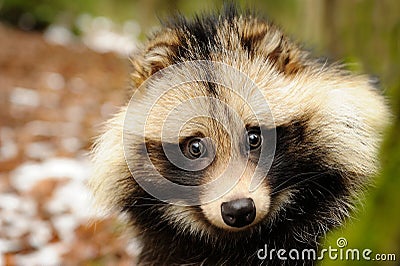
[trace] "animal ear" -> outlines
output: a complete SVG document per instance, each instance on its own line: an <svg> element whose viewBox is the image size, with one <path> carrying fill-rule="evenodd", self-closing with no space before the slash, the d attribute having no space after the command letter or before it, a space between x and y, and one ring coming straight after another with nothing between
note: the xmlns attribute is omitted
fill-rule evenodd
<svg viewBox="0 0 400 266"><path fill-rule="evenodd" d="M169 62L166 59L166 55L158 54L148 54L142 55L138 54L131 57L131 62L133 69L131 75L131 79L133 83L134 88L140 87L143 82L150 77L155 73L160 70L168 66Z"/></svg>
<svg viewBox="0 0 400 266"><path fill-rule="evenodd" d="M176 53L176 49L178 45L176 36L177 35L173 32L168 31L157 35L157 37L149 41L145 47L139 52L131 57L131 62L133 69L131 76L132 81L135 88L137 88L147 79L155 73L160 70L172 64L173 64Z"/></svg>
<svg viewBox="0 0 400 266"><path fill-rule="evenodd" d="M273 48L271 52L270 50L267 56L268 58L275 66L279 71L286 74L286 75L295 74L304 68L304 59L307 55L305 52L301 51L289 40L286 37L282 36L277 44L275 48Z"/></svg>
<svg viewBox="0 0 400 266"><path fill-rule="evenodd" d="M272 24L268 24L258 21L246 21L248 22L241 25L241 43L244 49L245 49L251 54L264 55L270 63L274 65L277 70L288 75L297 73L299 71L304 68L304 58L307 54L299 49L295 43L282 34L276 26Z"/></svg>

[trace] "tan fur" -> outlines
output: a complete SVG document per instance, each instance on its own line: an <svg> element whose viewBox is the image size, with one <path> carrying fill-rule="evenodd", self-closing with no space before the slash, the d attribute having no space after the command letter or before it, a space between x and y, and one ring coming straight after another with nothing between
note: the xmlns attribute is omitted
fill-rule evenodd
<svg viewBox="0 0 400 266"><path fill-rule="evenodd" d="M236 19L236 28L226 24L219 29L217 36L223 43L223 52L211 54L212 60L226 64L242 72L254 82L268 103L275 121L262 121L271 128L290 123L296 119L308 117L307 132L318 132L315 142L325 149L327 155L324 163L333 168L344 169L362 178L373 175L376 170L376 158L382 132L388 121L389 113L384 100L368 82L368 77L351 75L335 66L328 66L317 63L281 33L276 27L257 20L240 17ZM107 124L106 131L98 140L94 152L94 174L90 181L98 201L108 208L118 207L122 198L131 193L135 186L124 179L130 176L129 170L125 162L122 140L124 122L127 117L134 130L136 118L147 115L146 137L159 138L163 124L173 108L193 98L206 96L204 89L198 84L187 84L170 90L153 107L150 115L142 113L140 106L128 114L125 107L112 119ZM132 61L134 68L132 79L136 90L148 77L171 64L170 56L179 44L179 32L171 29L163 29L156 35ZM265 184L252 193L247 190L251 174L246 170L236 186L225 195L210 203L205 204L201 207L209 221L220 228L228 228L222 221L218 210L221 202L240 197L254 197L257 210L255 223L259 222L270 210L269 205L269 188ZM220 86L216 87L221 96L220 100L237 111L246 123L253 124L251 110L242 103L246 101L258 103L244 83L235 76L220 75L226 83L231 85L230 90ZM165 215L171 217L175 215L183 227L198 232L204 232L204 225L191 215L179 215L183 207L174 206L166 210ZM194 115L202 107L194 108L195 112L172 118L186 125L179 130L180 137L188 136L202 125L213 123L206 119L199 117L191 121L185 119ZM239 38L230 29L237 29L247 39L251 41L254 47L251 57L243 51ZM290 200L290 192L280 198L281 205ZM222 136L215 136L222 146L229 145ZM143 91L143 101L141 105L146 106L146 91ZM157 84L153 84L147 91L158 90ZM184 78L178 72L174 79ZM246 100L236 95L246 95ZM193 86L190 91L184 86ZM348 181L357 184L357 179Z"/></svg>

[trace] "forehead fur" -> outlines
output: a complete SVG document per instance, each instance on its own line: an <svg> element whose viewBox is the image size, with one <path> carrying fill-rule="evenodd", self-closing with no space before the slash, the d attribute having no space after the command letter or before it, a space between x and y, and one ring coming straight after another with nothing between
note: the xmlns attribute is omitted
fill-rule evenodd
<svg viewBox="0 0 400 266"><path fill-rule="evenodd" d="M212 60L216 57L226 57L227 52L235 51L245 55L247 60L251 60L260 57L265 61L274 66L277 71L287 74L294 74L301 70L305 67L307 54L299 49L273 24L255 17L249 13L242 15L233 7L227 7L219 15L196 16L192 21L180 16L163 23L164 27L153 35L142 51L133 56L132 61L135 70L132 75L133 82L137 87L150 76L159 70L175 63L196 60Z"/></svg>
<svg viewBox="0 0 400 266"><path fill-rule="evenodd" d="M180 17L166 23L162 29L154 35L142 51L133 60L135 70L132 75L134 83L138 87L152 74L172 64L195 60L209 60L226 64L242 72L254 82L268 104L274 120L269 126L280 126L307 116L309 131L319 131L320 143L326 143L335 155L334 162L346 158L366 171L372 166L360 165L354 158L366 161L364 156L371 157L375 152L379 135L389 116L383 99L369 83L366 77L352 75L338 66L319 63L289 39L273 24L259 19L249 14L241 15L236 10L228 8L221 15L199 16L192 20ZM232 93L217 86L194 86L187 93L210 95L223 101L232 106L239 106L240 102L231 97ZM223 79L240 95L245 95L251 101L252 94L248 87L242 85L236 76L222 75ZM357 147L354 151L343 147ZM335 159L339 153L341 159ZM370 139L366 145L365 138ZM262 99L252 99L256 102ZM260 111L261 107L254 110ZM373 162L372 157L368 162Z"/></svg>
<svg viewBox="0 0 400 266"><path fill-rule="evenodd" d="M183 84L167 91L155 101L151 103L151 106L147 106L149 112L143 112L144 108L137 106L128 110L126 115L127 119L134 117L136 121L140 119L146 123L146 137L154 139L158 139L162 136L167 138L186 137L195 136L199 134L204 136L225 137L226 132L234 135L237 132L243 133L245 128L254 126L267 125L272 128L274 127L274 121L268 109L264 110L259 107L263 107L263 98L258 99L251 94L241 95L236 90L219 85L215 85L214 89L219 92L217 96L205 93L206 84L194 82L189 84ZM141 135L138 131L136 135Z"/></svg>

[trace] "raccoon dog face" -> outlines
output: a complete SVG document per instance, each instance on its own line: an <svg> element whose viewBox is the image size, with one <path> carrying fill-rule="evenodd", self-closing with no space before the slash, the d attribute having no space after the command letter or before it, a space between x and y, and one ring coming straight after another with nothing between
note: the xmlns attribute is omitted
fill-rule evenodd
<svg viewBox="0 0 400 266"><path fill-rule="evenodd" d="M145 246L140 260L150 262L202 262L214 256L214 261L226 261L243 253L250 255L267 243L275 247L315 246L318 240L328 229L340 225L351 209L351 203L376 169L376 153L388 115L383 98L368 82L366 77L352 75L337 66L319 63L287 38L273 25L250 15L239 15L234 8L229 8L221 14L199 17L191 21L179 18L165 24L133 58L133 96L129 104L107 124L107 130L99 139L93 153L95 170L91 183L98 201L109 207L128 214ZM156 248L169 246L172 241L177 248L165 253ZM198 249L192 250L194 243Z"/></svg>

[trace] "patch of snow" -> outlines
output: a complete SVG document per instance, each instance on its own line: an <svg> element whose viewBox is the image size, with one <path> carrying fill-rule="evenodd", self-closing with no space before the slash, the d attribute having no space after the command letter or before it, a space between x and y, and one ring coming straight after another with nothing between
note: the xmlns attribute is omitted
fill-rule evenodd
<svg viewBox="0 0 400 266"><path fill-rule="evenodd" d="M102 29L106 31L110 31L112 30L114 26L112 20L106 17L101 16L99 17L95 17L91 22L91 23L90 27L93 29Z"/></svg>
<svg viewBox="0 0 400 266"><path fill-rule="evenodd" d="M37 213L38 202L32 198L30 197L25 197L21 198L18 211L22 214L29 217L34 217Z"/></svg>
<svg viewBox="0 0 400 266"><path fill-rule="evenodd" d="M92 21L92 16L86 13L79 15L75 22L76 26L80 29L85 31L89 29Z"/></svg>
<svg viewBox="0 0 400 266"><path fill-rule="evenodd" d="M31 217L35 215L36 215L37 207L37 203L32 199L28 197L23 198L16 194L12 193L2 193L4 194L0 194L0 212L13 213L15 212L22 213L26 216L30 216Z"/></svg>
<svg viewBox="0 0 400 266"><path fill-rule="evenodd" d="M92 212L90 195L90 191L83 182L76 181L72 181L59 188L55 191L52 199L46 206L47 211L53 214L61 214L65 212L69 212L73 214L79 222L88 220L93 216Z"/></svg>
<svg viewBox="0 0 400 266"><path fill-rule="evenodd" d="M0 161L3 161L11 159L17 156L18 152L18 147L14 139L14 132L11 128L7 127L4 127L0 129L0 144L1 142L0 151Z"/></svg>
<svg viewBox="0 0 400 266"><path fill-rule="evenodd" d="M98 17L92 18L89 14L84 14L79 16L76 22L77 27L81 29L83 35L82 40L87 47L101 53L110 52L115 52L125 56L130 54L136 47L137 40L140 33L140 27L135 21L126 21L122 27L105 17Z"/></svg>
<svg viewBox="0 0 400 266"><path fill-rule="evenodd" d="M21 201L20 197L16 194L12 193L3 193L5 194L0 194L0 210L7 211L16 211L20 205L20 201Z"/></svg>
<svg viewBox="0 0 400 266"><path fill-rule="evenodd" d="M45 30L44 35L44 37L46 41L53 44L62 45L66 46L67 45L71 44L73 41L74 37L71 31L65 27L60 25L51 25Z"/></svg>
<svg viewBox="0 0 400 266"><path fill-rule="evenodd" d="M18 240L12 239L14 240L9 240L0 238L0 256L3 252L4 253L12 252L20 250L21 246L20 242Z"/></svg>
<svg viewBox="0 0 400 266"><path fill-rule="evenodd" d="M54 137L52 136L59 137L66 136L70 137L79 135L81 129L78 123L68 122L51 122L36 120L27 123L24 127L24 130L28 132L34 136L45 136Z"/></svg>
<svg viewBox="0 0 400 266"><path fill-rule="evenodd" d="M40 97L38 93L34 90L20 87L15 87L12 91L10 95L9 100L12 104L21 106L26 107L33 107L31 108L38 107L40 104Z"/></svg>
<svg viewBox="0 0 400 266"><path fill-rule="evenodd" d="M138 36L140 36L139 35L141 31L140 25L136 22L131 20L127 21L126 21L123 26L123 32L125 35Z"/></svg>
<svg viewBox="0 0 400 266"><path fill-rule="evenodd" d="M31 220L26 217L25 215L13 212L3 212L5 213L1 213L2 218L1 216L0 220L2 224L2 234L3 234L8 238L15 239L19 238L25 234L30 232L31 228Z"/></svg>
<svg viewBox="0 0 400 266"><path fill-rule="evenodd" d="M51 226L49 222L38 220L36 220L31 223L31 229L32 227L31 233L29 237L29 242L32 247L40 248L45 245L51 240L52 236Z"/></svg>
<svg viewBox="0 0 400 266"><path fill-rule="evenodd" d="M39 163L34 163L30 162L24 163L10 173L10 179L12 184L17 190L22 191L27 191L31 189L37 182L49 178L53 178L57 179L62 178L68 178L82 182L88 178L90 171L89 163L88 160L81 160L66 158L55 158L53 159L49 159L43 162Z"/></svg>
<svg viewBox="0 0 400 266"><path fill-rule="evenodd" d="M65 86L65 80L63 76L61 74L53 72L48 72L50 73L46 73L45 77L46 83L48 87L54 90L60 90L64 88Z"/></svg>
<svg viewBox="0 0 400 266"><path fill-rule="evenodd" d="M115 52L124 56L128 55L136 48L138 41L138 37L141 30L139 24L134 21L126 21L122 26L115 23L110 19L105 17L93 17L88 14L82 14L77 19L75 23L76 27L80 30L82 35L81 39L86 46L91 49L101 53L110 52ZM60 45L68 45L72 43L75 38L71 30L61 25L51 25L45 30L44 37L48 42Z"/></svg>
<svg viewBox="0 0 400 266"><path fill-rule="evenodd" d="M17 265L62 265L62 260L61 255L68 251L63 243L57 243L55 244L50 244L42 248L36 252L31 253L24 255L16 255L15 257Z"/></svg>
<svg viewBox="0 0 400 266"><path fill-rule="evenodd" d="M95 32L89 33L83 37L83 42L90 48L100 53L112 52L116 52L123 55L129 55L136 47L133 42L131 37L121 35L117 33L99 29Z"/></svg>
<svg viewBox="0 0 400 266"><path fill-rule="evenodd" d="M25 154L29 157L35 159L42 159L49 158L54 156L56 151L54 145L50 142L35 142L31 143L25 147Z"/></svg>
<svg viewBox="0 0 400 266"><path fill-rule="evenodd" d="M25 198L13 193L5 193L0 195L0 234L12 239L18 238L32 230L31 223L32 219L37 213L37 203L30 198L26 197Z"/></svg>
<svg viewBox="0 0 400 266"><path fill-rule="evenodd" d="M56 132L54 132L53 128L54 123L45 121L34 120L29 122L24 126L24 130L34 136L55 136Z"/></svg>
<svg viewBox="0 0 400 266"><path fill-rule="evenodd" d="M61 140L61 143L64 149L69 152L74 153L78 151L82 148L82 143L80 139L73 137L69 138L65 138Z"/></svg>
<svg viewBox="0 0 400 266"><path fill-rule="evenodd" d="M56 230L58 235L63 242L68 243L73 243L71 242L75 239L75 235L74 231L79 225L80 224L74 216L69 214L64 214L66 215L58 215L53 218L52 219L52 223L54 226Z"/></svg>
<svg viewBox="0 0 400 266"><path fill-rule="evenodd" d="M84 91L84 90L87 86L86 82L81 78L79 77L72 77L68 82L68 87L72 92L76 93L80 93Z"/></svg>

